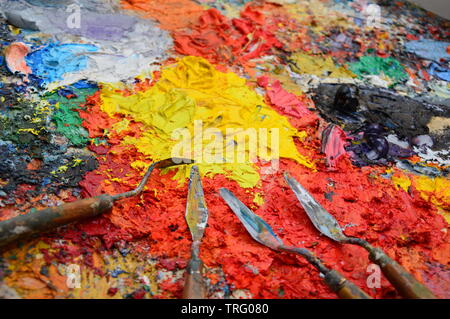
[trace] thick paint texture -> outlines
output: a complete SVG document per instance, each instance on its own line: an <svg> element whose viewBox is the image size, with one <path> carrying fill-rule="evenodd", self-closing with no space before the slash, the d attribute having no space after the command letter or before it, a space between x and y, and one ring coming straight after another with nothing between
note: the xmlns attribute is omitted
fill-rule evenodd
<svg viewBox="0 0 450 319"><path fill-rule="evenodd" d="M336 164L336 170L329 171L317 146L321 144L314 139L307 143L298 141L301 145L316 150L309 156L323 162L316 173L292 160L282 160L278 171L262 179L261 187L244 191L238 183L222 175L204 176L202 181L210 214L200 254L209 269L221 268L226 276L226 284L236 289L246 289L256 298L335 298L334 294L324 285L316 270L300 257L276 253L254 241L217 193L220 187L228 187L247 205L271 225L276 233L288 244L311 249L330 266L340 271L361 287L366 287L368 260L366 252L360 247L338 244L320 236L285 183L282 173L288 171L295 176L322 205L336 217L348 236L358 236L382 248L440 296L447 296L444 270L438 266L449 262L448 236L445 222L432 203L413 187L409 192L399 190L394 182L384 176L384 168L360 168L353 166L348 157L342 157ZM190 255L190 234L184 219L187 185L180 186L173 178L178 168L166 174L156 171L142 196L117 203L111 213L93 222L80 225L80 229L91 236L100 236L108 247L119 241L131 241L158 259L160 264L171 269L184 268ZM142 136L145 124L129 122L129 129L123 129L120 115L108 116L99 112L100 98L99 94L90 99L87 110L81 114L92 137L103 136L103 129L109 130L114 127L122 132L118 134L113 128L108 135L109 147L91 147L101 157L99 170L87 174L81 185L86 196L94 196L103 193L117 193L129 190L139 183L147 160L133 145L122 145L122 135L126 132ZM375 297L397 297L396 292L386 280L382 278L381 289L363 289ZM165 297L180 297L184 279L162 285ZM212 283L226 289L213 273L206 272ZM265 201L254 202L261 195Z"/></svg>
<svg viewBox="0 0 450 319"><path fill-rule="evenodd" d="M102 110L111 115L119 113L130 116L134 121L144 124L140 138L124 137L124 143L133 145L142 153L154 161L171 157L174 151L179 150L174 156L198 159L200 170L203 175L223 174L236 181L243 187L255 187L260 177L256 168L250 161L258 158L265 161L276 160L278 155L283 158L290 158L308 167L313 168L312 162L299 153L294 143L294 138L304 138L307 133L297 131L287 120L265 104L262 97L247 86L245 80L230 72L226 73L219 71L205 59L196 57L185 57L174 64L164 68L159 79L154 86L145 91L132 94L124 94L112 86L106 86L101 90ZM205 158L207 149L213 155L215 162L210 164ZM254 132L256 139L250 141L241 132ZM181 168L178 176L183 180L189 170ZM227 153L227 147L234 144L236 150ZM186 134L177 134L182 129L186 129ZM239 161L239 156L243 156L244 161ZM279 154L275 148L279 147Z"/></svg>
<svg viewBox="0 0 450 319"><path fill-rule="evenodd" d="M326 154L326 163L330 170L335 170L337 165L338 160L343 156L347 154L345 147L347 143L347 137L344 131L338 126L331 124L326 128L322 134L322 147L321 149L324 154Z"/></svg>
<svg viewBox="0 0 450 319"><path fill-rule="evenodd" d="M5 48L5 59L9 70L13 73L18 72L27 75L31 73L32 71L25 60L25 58L30 51L30 48L26 44L19 42L14 42Z"/></svg>
<svg viewBox="0 0 450 319"><path fill-rule="evenodd" d="M202 14L204 10L203 7L190 0L167 0L162 2L158 0L122 0L121 3L124 9L134 10L141 13L146 17L156 19L159 23L161 28L167 30L172 30L182 29L191 26Z"/></svg>
<svg viewBox="0 0 450 319"><path fill-rule="evenodd" d="M408 79L409 77L404 68L399 61L391 57L386 58L382 58L377 56L362 56L358 62L351 63L349 67L351 71L358 75L358 77L362 77L370 75L378 75L382 74L390 78L395 82L399 82Z"/></svg>
<svg viewBox="0 0 450 319"><path fill-rule="evenodd" d="M438 41L427 39L423 39L421 40L416 40L405 43L405 47L408 52L414 53L419 56L425 59L437 62L439 63L442 60L450 60L450 54L448 51L448 47L450 46L450 42Z"/></svg>
<svg viewBox="0 0 450 319"><path fill-rule="evenodd" d="M155 64L166 58L166 50L172 46L172 40L167 32L158 28L154 22L148 19L140 18L128 11L119 11L112 3L104 3L85 0L79 0L77 9L70 5L64 5L49 7L41 3L27 4L16 1L6 1L0 4L0 10L15 17L11 23L16 22L32 24L36 27L29 30L21 36L26 44L32 47L33 52L27 56L27 63L31 63L33 75L43 79L43 83L48 90L75 83L81 80L88 80L98 82L115 82L130 80L142 74L149 74L156 69Z"/></svg>
<svg viewBox="0 0 450 319"><path fill-rule="evenodd" d="M303 53L294 53L289 59L292 70L297 73L302 74L313 74L320 77L341 78L351 78L355 77L355 74L348 70L343 66L336 66L331 56L325 58L318 56L314 56Z"/></svg>
<svg viewBox="0 0 450 319"><path fill-rule="evenodd" d="M216 9L209 9L202 14L195 25L188 31L181 31L174 34L175 47L177 52L184 55L190 55L201 56L213 63L226 63L229 61L233 64L245 66L249 60L269 54L273 48L282 48L281 44L272 32L262 25L265 19L264 15L257 11L252 11L249 6L241 14L241 18L229 19L224 16Z"/></svg>
<svg viewBox="0 0 450 319"><path fill-rule="evenodd" d="M33 74L41 78L46 85L58 81L62 81L67 73L72 73L81 71L87 68L88 60L86 53L99 51L94 45L76 44L68 44L50 43L43 48L35 51L27 55L26 60L27 64L31 67Z"/></svg>
<svg viewBox="0 0 450 319"><path fill-rule="evenodd" d="M323 166L318 173L313 173L307 168L292 161L282 160L279 172L263 180L260 192L264 193L264 203L260 206L254 203L255 192L243 192L239 185L221 175L203 178L202 182L210 215L201 250L201 255L209 270L220 266L226 275L226 283L237 289L248 289L254 298L335 298L334 294L325 286L315 270L300 257L274 252L254 241L237 218L218 195L219 187L226 187L238 194L241 200L269 223L277 234L288 244L311 249L330 266L342 272L358 285L363 288L367 278L367 268L370 262L365 251L359 247L338 244L320 236L285 183L281 172L289 171L308 189L317 200L337 218L349 236L359 236L382 248L441 296L447 295L445 284L435 281L441 275L429 271L428 265L448 262L448 241L443 218L435 213L435 208L413 191L412 195L396 189L390 180L382 178L374 170L354 168L347 158L338 163L339 169L330 173ZM108 245L121 240L136 240L164 265L174 265L184 268L190 255L190 234L184 219L187 185L180 187L177 182L172 180L173 173L163 175L156 171L142 196L118 203L109 214L92 223L81 225L80 229L92 236L100 236ZM104 158L97 172L89 173L81 185L91 196L106 192L119 192L128 190L140 179L141 169L130 169L129 160L140 156L135 150L115 145ZM383 279L381 289L365 290L375 297L395 297L396 293L388 282ZM178 285L165 286L165 296L180 297L183 283L181 278ZM212 274L207 273L207 277L214 278Z"/></svg>
<svg viewBox="0 0 450 319"><path fill-rule="evenodd" d="M276 80L272 83L270 83L270 79L266 76L258 78L258 85L265 88L267 91L267 96L270 102L280 113L291 117L300 118L311 115L311 112L307 108L307 104L294 94L287 92L281 85L280 81Z"/></svg>
<svg viewBox="0 0 450 319"><path fill-rule="evenodd" d="M57 93L49 94L46 96L47 100L56 105L56 111L54 112L52 117L56 124L58 132L64 135L74 145L85 145L88 141L88 133L82 126L82 120L76 110L78 108L85 102L86 97L95 93L98 89L83 88L85 89L75 89L67 97Z"/></svg>

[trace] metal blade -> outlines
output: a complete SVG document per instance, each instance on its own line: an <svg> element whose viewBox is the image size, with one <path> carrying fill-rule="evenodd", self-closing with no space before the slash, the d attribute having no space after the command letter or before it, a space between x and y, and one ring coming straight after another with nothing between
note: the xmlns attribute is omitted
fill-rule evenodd
<svg viewBox="0 0 450 319"><path fill-rule="evenodd" d="M165 168L173 166L182 165L193 164L194 162L194 160L186 158L182 158L172 157L173 158L168 158L155 163L155 168Z"/></svg>
<svg viewBox="0 0 450 319"><path fill-rule="evenodd" d="M315 227L320 232L331 239L341 242L341 240L345 242L348 238L344 235L336 219L330 214L301 186L299 182L292 177L287 173L284 174L285 179L290 187L294 192L297 198Z"/></svg>
<svg viewBox="0 0 450 319"><path fill-rule="evenodd" d="M150 165L140 183L136 189L123 193L112 196L114 201L125 198L138 195L143 191L146 184L150 176L155 168L159 168L160 169L180 165L191 164L195 162L191 159L183 158L177 158L173 157L156 162Z"/></svg>
<svg viewBox="0 0 450 319"><path fill-rule="evenodd" d="M199 171L197 166L193 165L191 169L188 193L188 198L186 208L186 212L185 217L191 233L194 242L198 241L198 242L202 239L207 222L208 218L208 211L207 209L200 177Z"/></svg>
<svg viewBox="0 0 450 319"><path fill-rule="evenodd" d="M282 240L278 238L271 228L262 218L255 214L246 206L238 199L235 196L232 192L225 188L220 188L220 194L221 196L229 206L235 214L243 224L252 237L254 239L260 243L272 249L276 250L283 245Z"/></svg>

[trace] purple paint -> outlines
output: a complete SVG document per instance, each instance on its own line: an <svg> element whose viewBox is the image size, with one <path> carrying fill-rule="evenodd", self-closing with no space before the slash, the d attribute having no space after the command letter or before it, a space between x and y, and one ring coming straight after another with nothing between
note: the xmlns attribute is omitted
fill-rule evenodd
<svg viewBox="0 0 450 319"><path fill-rule="evenodd" d="M54 25L63 32L92 39L101 40L117 41L124 37L126 33L131 32L137 21L136 17L120 14L104 14L96 13L86 10L80 10L80 28L69 28L68 25L67 20L72 13L66 13L62 15L61 12L54 12L50 13L51 20Z"/></svg>

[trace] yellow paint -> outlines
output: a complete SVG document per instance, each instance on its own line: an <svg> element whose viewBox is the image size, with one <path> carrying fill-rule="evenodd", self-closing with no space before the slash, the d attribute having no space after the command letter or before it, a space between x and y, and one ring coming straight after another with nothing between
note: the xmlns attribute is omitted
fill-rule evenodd
<svg viewBox="0 0 450 319"><path fill-rule="evenodd" d="M81 164L83 161L82 159L76 158L78 159L74 159L73 162L72 167L75 167Z"/></svg>
<svg viewBox="0 0 450 319"><path fill-rule="evenodd" d="M392 176L392 180L397 190L400 188L404 190L406 192L408 192L410 185L411 187L411 182L409 178L406 176Z"/></svg>
<svg viewBox="0 0 450 319"><path fill-rule="evenodd" d="M438 207L441 213L450 225L450 180L444 177L438 177L432 178L425 176L414 176L414 185L417 190L420 191L421 197L426 200L429 201Z"/></svg>
<svg viewBox="0 0 450 319"><path fill-rule="evenodd" d="M265 201L264 202L264 198L262 194L260 193L255 193L255 195L253 201L253 202L259 206L263 205Z"/></svg>
<svg viewBox="0 0 450 319"><path fill-rule="evenodd" d="M59 173L63 173L67 171L68 170L68 166L67 165L63 165L57 168L57 169L52 171L51 174L55 175Z"/></svg>
<svg viewBox="0 0 450 319"><path fill-rule="evenodd" d="M26 128L28 129L20 129L17 131L22 132L28 132L33 134L34 135L38 136L39 134L43 129L44 128L39 129L39 130L31 128Z"/></svg>
<svg viewBox="0 0 450 319"><path fill-rule="evenodd" d="M342 66L339 67L335 65L331 57L325 57L309 55L304 53L294 53L290 58L291 64L290 64L293 71L300 74L312 74L320 77L343 78L353 78L357 76L354 73Z"/></svg>
<svg viewBox="0 0 450 319"><path fill-rule="evenodd" d="M131 163L131 167L134 169L138 170L142 172L142 175L146 173L145 172L149 167L151 165L143 161L139 161L139 160Z"/></svg>
<svg viewBox="0 0 450 319"><path fill-rule="evenodd" d="M131 122L127 119L122 119L124 120L117 122L119 123L115 123L112 127L117 133L122 133L120 132L125 131L127 130L130 123Z"/></svg>
<svg viewBox="0 0 450 319"><path fill-rule="evenodd" d="M154 293L158 291L156 279L156 270L155 266L131 254L126 255L125 257L115 254L117 256L110 256L106 255L98 257L102 271L111 272L118 268L126 272L119 275L115 278L111 276L100 276L96 274L90 269L83 267L81 269L81 283L80 288L71 289L70 298L82 299L109 298L118 299L135 291L136 289L145 288ZM118 292L113 296L108 295L108 288L117 288Z"/></svg>
<svg viewBox="0 0 450 319"><path fill-rule="evenodd" d="M125 96L112 84L104 84L101 92L102 110L112 116L116 113L128 115L135 121L144 124L144 129L140 138L125 136L123 143L133 145L151 160L156 161L178 155L172 152L180 146L189 146L192 152L187 152L195 159L203 175L210 176L222 174L237 182L243 187L255 187L259 180L259 173L251 159L257 158L269 161L280 157L292 159L310 168L314 168L313 162L298 153L293 138L304 138L307 133L298 131L290 125L287 119L265 104L263 98L246 85L246 80L233 73L224 73L219 71L204 58L189 56L181 59L175 64L165 67L158 82L146 91ZM236 144L237 154L245 157L245 161L237 161L228 156L226 144ZM225 162L221 163L208 161L202 156L213 145L218 146L212 149L212 153ZM257 142L252 149L248 139L241 139L243 133L257 131ZM189 167L179 167L175 177L183 183L189 174ZM279 155L273 147L272 137L276 137L279 133ZM219 132L223 140L222 144L214 134L208 136L208 132ZM260 139L265 128L267 139ZM174 134L181 129L186 129L182 134ZM141 164L135 162L136 167ZM200 147L202 151L196 152Z"/></svg>
<svg viewBox="0 0 450 319"><path fill-rule="evenodd" d="M8 25L8 26L10 30L13 35L19 35L21 33L21 29L13 26L12 25Z"/></svg>
<svg viewBox="0 0 450 319"><path fill-rule="evenodd" d="M430 121L427 126L430 130L431 133L442 133L450 128L450 118L440 117L432 117Z"/></svg>

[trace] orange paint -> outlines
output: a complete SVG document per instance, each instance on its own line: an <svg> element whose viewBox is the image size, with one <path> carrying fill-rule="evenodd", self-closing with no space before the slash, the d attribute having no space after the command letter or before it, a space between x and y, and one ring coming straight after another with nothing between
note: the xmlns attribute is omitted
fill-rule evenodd
<svg viewBox="0 0 450 319"><path fill-rule="evenodd" d="M14 73L17 72L27 75L31 74L32 72L31 68L26 64L25 58L30 51L30 48L25 44L21 42L12 42L5 50L5 59L8 67L10 71Z"/></svg>
<svg viewBox="0 0 450 319"><path fill-rule="evenodd" d="M166 0L162 1L158 0L122 0L121 4L124 9L133 10L143 14L145 17L154 19L158 21L162 29L173 31L190 27L192 24L196 23L198 19L205 9L191 0Z"/></svg>

